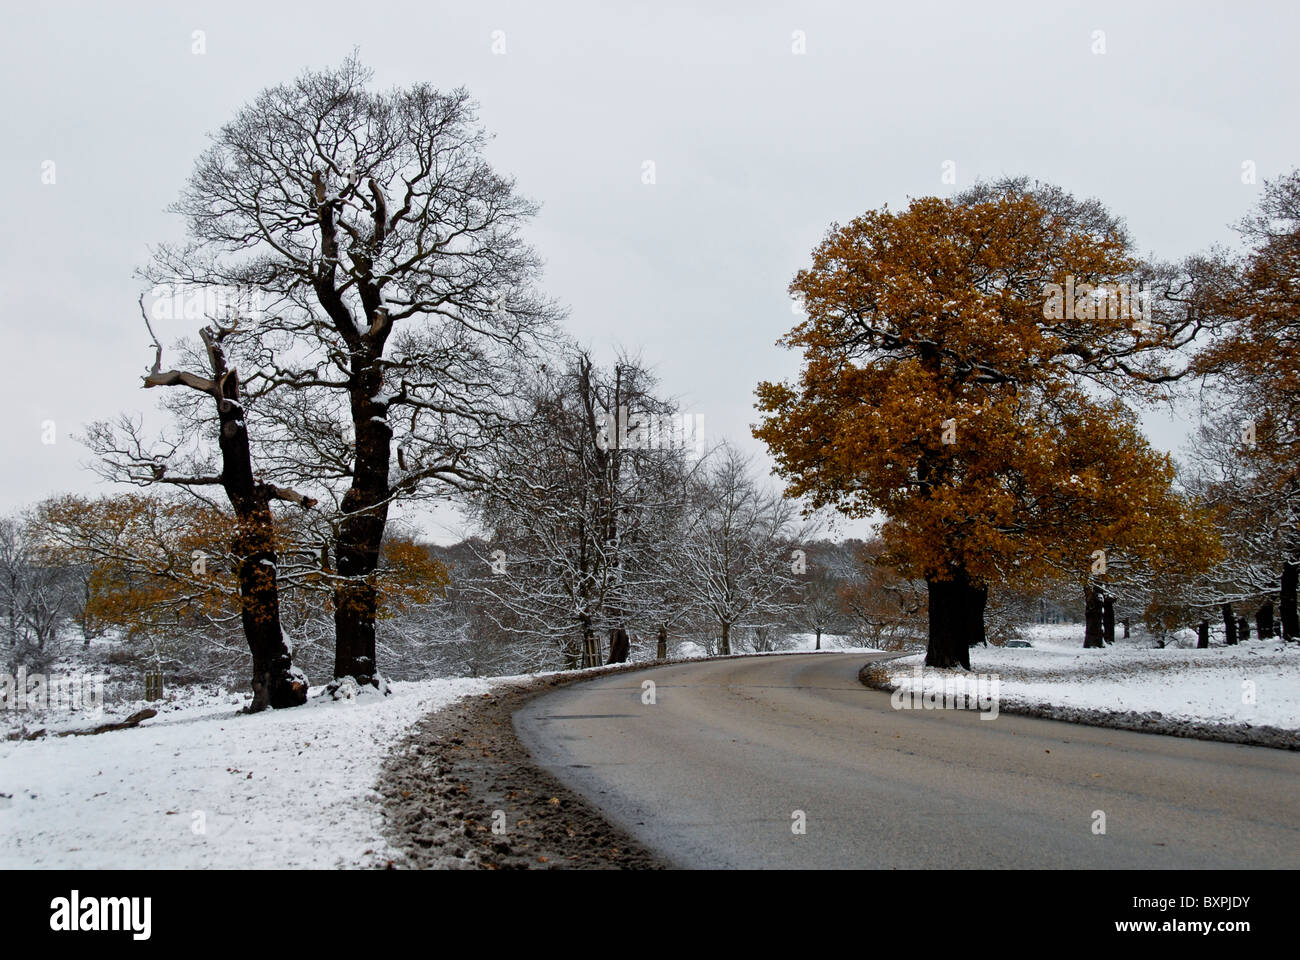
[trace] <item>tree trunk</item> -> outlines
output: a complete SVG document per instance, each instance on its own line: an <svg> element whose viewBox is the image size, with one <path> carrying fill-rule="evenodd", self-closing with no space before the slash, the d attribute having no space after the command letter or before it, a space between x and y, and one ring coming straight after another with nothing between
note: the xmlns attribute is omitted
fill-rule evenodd
<svg viewBox="0 0 1300 960"><path fill-rule="evenodd" d="M1085 631L1084 648L1104 648L1103 610L1104 604L1104 596L1101 586L1088 584L1085 588Z"/></svg>
<svg viewBox="0 0 1300 960"><path fill-rule="evenodd" d="M1268 600L1258 609L1255 617L1258 637L1262 639L1272 638L1276 635L1274 623L1274 612L1272 600Z"/></svg>
<svg viewBox="0 0 1300 960"><path fill-rule="evenodd" d="M231 545L233 555L239 558L237 574L241 598L241 620L253 659L252 691L253 696L252 711L267 707L278 708L300 705L306 701L307 687L306 679L292 664L292 655L284 637L279 616L276 572L277 556L270 546L270 510L265 509L266 517L258 521L240 521L246 532L239 534Z"/></svg>
<svg viewBox="0 0 1300 960"><path fill-rule="evenodd" d="M610 629L610 646L607 664L616 664L626 662L630 651L629 639L626 630L621 627Z"/></svg>
<svg viewBox="0 0 1300 960"><path fill-rule="evenodd" d="M658 631L656 655L657 660L662 661L667 658L667 629L666 624L661 624Z"/></svg>
<svg viewBox="0 0 1300 960"><path fill-rule="evenodd" d="M816 635L815 650L821 650L820 640L821 642L822 631L821 627L816 627Z"/></svg>
<svg viewBox="0 0 1300 960"><path fill-rule="evenodd" d="M1221 606L1221 610L1224 622L1225 630L1225 645L1236 645L1238 641L1237 638L1237 624L1233 612L1231 603L1226 603Z"/></svg>
<svg viewBox="0 0 1300 960"><path fill-rule="evenodd" d="M1197 649L1205 649L1209 647L1209 633L1210 631L1208 619L1203 618L1198 625L1198 634Z"/></svg>
<svg viewBox="0 0 1300 960"><path fill-rule="evenodd" d="M1113 644L1115 640L1114 600L1112 596L1106 595L1103 599L1103 637L1106 644Z"/></svg>
<svg viewBox="0 0 1300 960"><path fill-rule="evenodd" d="M380 393L381 376L376 362L363 358L357 361L351 404L356 443L353 481L342 502L343 520L339 528L335 552L337 573L346 578L334 589L336 642L334 673L336 678L352 676L359 685L378 685L376 658L376 624L379 595L372 578L378 566L387 517L390 493L389 480L392 432L386 420L386 407L373 399Z"/></svg>
<svg viewBox="0 0 1300 960"><path fill-rule="evenodd" d="M730 623L724 622L721 625L721 637L719 649L719 655L725 656L730 655L731 651L730 644Z"/></svg>
<svg viewBox="0 0 1300 960"><path fill-rule="evenodd" d="M240 594L241 621L253 662L251 711L300 705L306 702L308 687L306 676L292 664L292 652L281 628L278 605L278 558L275 551L274 518L269 503L274 499L289 500L308 510L316 501L256 479L253 471L249 437L237 371L228 368L221 341L231 328L207 328L200 331L212 371L211 380L175 370L161 371L162 347L155 338L157 352L153 369L144 378L144 387L184 385L213 397L217 411L221 472L218 478L236 517L229 546L236 565L235 572Z"/></svg>
<svg viewBox="0 0 1300 960"><path fill-rule="evenodd" d="M278 559L274 546L274 520L269 504L273 490L254 479L245 415L240 401L237 376L234 371L224 372L224 359L219 350L209 347L223 397L218 403L219 442L223 463L221 481L236 515L235 531L229 546L237 564L236 572L241 602L241 621L253 661L251 711L300 705L306 702L308 686L305 676L292 663L292 654L281 628L278 605Z"/></svg>
<svg viewBox="0 0 1300 960"><path fill-rule="evenodd" d="M1279 614L1281 621L1283 639L1290 641L1300 639L1300 618L1297 611L1297 587L1300 582L1300 563L1289 561L1283 565L1279 603Z"/></svg>
<svg viewBox="0 0 1300 960"><path fill-rule="evenodd" d="M929 616L929 634L925 665L943 668L961 667L970 670L969 650L971 646L984 641L983 609L987 598L987 587L973 585L963 570L950 571L949 579L940 580L933 576L927 577Z"/></svg>
<svg viewBox="0 0 1300 960"><path fill-rule="evenodd" d="M1122 637L1127 640L1130 636L1130 620L1126 618L1121 621L1123 629Z"/></svg>

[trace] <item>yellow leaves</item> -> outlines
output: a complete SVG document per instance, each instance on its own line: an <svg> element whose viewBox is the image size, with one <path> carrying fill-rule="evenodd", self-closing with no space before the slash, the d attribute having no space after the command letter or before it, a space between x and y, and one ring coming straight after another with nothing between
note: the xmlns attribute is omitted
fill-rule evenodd
<svg viewBox="0 0 1300 960"><path fill-rule="evenodd" d="M449 581L449 572L443 564L432 557L427 547L408 538L390 537L384 543L381 569L376 581L387 616L411 606L430 603L442 596Z"/></svg>

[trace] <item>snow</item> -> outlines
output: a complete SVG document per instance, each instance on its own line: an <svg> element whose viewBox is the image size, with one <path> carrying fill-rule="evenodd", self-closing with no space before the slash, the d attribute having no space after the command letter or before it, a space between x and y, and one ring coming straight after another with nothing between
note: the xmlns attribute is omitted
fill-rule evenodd
<svg viewBox="0 0 1300 960"><path fill-rule="evenodd" d="M249 715L238 711L242 696L199 697L131 729L90 736L0 742L0 868L259 868L368 866L386 860L373 789L385 754L418 719L461 698L489 692L494 680L460 678L391 683L391 696L367 692L344 702L316 696L304 707Z"/></svg>
<svg viewBox="0 0 1300 960"><path fill-rule="evenodd" d="M1245 723L1300 731L1300 646L1277 640L1250 639L1235 646L1154 648L1151 639L1135 630L1131 640L1118 639L1113 647L1084 650L1081 624L1031 625L1022 630L1022 638L1033 644L1032 648L975 647L970 650L971 673L999 676L1001 704L1046 705L1114 711L1159 712L1167 717L1213 723ZM914 683L912 670L925 659L922 653L890 661L887 666L891 681L910 691ZM953 673L926 669L926 675Z"/></svg>
<svg viewBox="0 0 1300 960"><path fill-rule="evenodd" d="M248 715L240 711L248 695L203 688L173 688L155 716L137 728L93 736L0 741L0 868L213 868L362 867L379 865L394 856L383 840L375 788L385 756L419 718L465 697L481 695L519 678L443 679L391 683L389 697L368 688L348 690L336 701L315 688L306 707ZM1159 711L1169 718L1275 726L1300 732L1300 647L1277 640L1249 640L1237 646L1197 650L1187 644L1156 649L1144 634L1100 650L1082 649L1082 625L1029 626L1021 633L1033 648L977 647L971 650L972 672L999 677L1000 704L1043 704L1120 711ZM923 655L909 655L882 665L905 691ZM101 720L74 711L40 718L51 729L86 727ZM821 644L827 652L854 649L852 638L825 634ZM789 636L783 650L811 650L816 639L811 633ZM106 719L119 718L149 704L119 700ZM683 643L674 656L703 653ZM1253 683L1253 703L1244 695L1243 680ZM926 670L925 676L954 676L959 672ZM583 672L594 676L611 667Z"/></svg>
<svg viewBox="0 0 1300 960"><path fill-rule="evenodd" d="M815 633L793 633L781 635L777 649L755 653L750 648L751 638L743 628L738 628L731 641L733 656L761 656L802 652L818 652ZM854 652L880 652L878 648L865 646L857 643L850 636L822 633L820 651L831 653ZM670 656L676 660L708 659L709 655L703 644L690 640L676 641Z"/></svg>

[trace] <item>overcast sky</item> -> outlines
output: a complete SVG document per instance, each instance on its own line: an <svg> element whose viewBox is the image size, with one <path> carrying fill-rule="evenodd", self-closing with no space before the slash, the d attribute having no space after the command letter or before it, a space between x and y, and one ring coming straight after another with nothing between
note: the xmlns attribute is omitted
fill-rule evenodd
<svg viewBox="0 0 1300 960"><path fill-rule="evenodd" d="M138 378L152 358L135 303L141 287L132 274L156 242L179 238L179 223L166 212L212 132L260 90L311 69L336 65L356 46L381 87L426 81L442 88L465 86L480 103L493 163L543 206L530 237L546 262L545 290L570 308L570 331L607 360L618 344L639 351L687 411L703 415L707 434L762 452L749 433L755 383L793 375L798 358L773 344L794 322L785 288L831 222L923 195L947 195L979 177L1024 173L1100 199L1127 221L1143 250L1172 259L1234 238L1229 228L1255 201L1260 185L1243 182L1243 163L1252 163L1259 181L1300 165L1300 71L1295 60L1300 8L1290 3L848 3L544 3L226 2L6 4L0 16L0 85L3 107L0 347L3 351L0 510L14 509L56 491L107 491L84 467L89 453L71 439L86 421L153 407ZM1179 426L1149 419L1154 442L1167 448L1178 444ZM56 443L42 443L45 421L54 421ZM956 184L942 181L946 161L955 164ZM654 185L642 183L646 160L654 163ZM41 183L53 160L54 184Z"/></svg>

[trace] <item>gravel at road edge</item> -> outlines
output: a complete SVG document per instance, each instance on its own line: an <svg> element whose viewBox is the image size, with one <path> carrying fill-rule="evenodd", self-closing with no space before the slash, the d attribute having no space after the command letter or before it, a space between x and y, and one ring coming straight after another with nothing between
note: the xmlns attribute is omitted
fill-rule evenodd
<svg viewBox="0 0 1300 960"><path fill-rule="evenodd" d="M607 673L644 669L658 664L637 663L608 668L527 679L484 695L468 698L423 718L385 760L379 784L386 839L398 855L387 864L395 868L469 869L663 869L668 865L621 830L608 823L598 811L535 764L515 736L511 716L528 698L559 686Z"/></svg>

